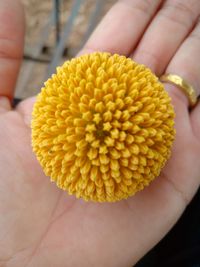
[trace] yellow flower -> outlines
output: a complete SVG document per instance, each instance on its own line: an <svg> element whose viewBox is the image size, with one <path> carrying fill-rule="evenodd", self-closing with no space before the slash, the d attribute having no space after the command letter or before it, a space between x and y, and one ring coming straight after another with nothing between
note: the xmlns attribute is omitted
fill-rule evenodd
<svg viewBox="0 0 200 267"><path fill-rule="evenodd" d="M174 128L174 111L169 97L163 86L149 69L123 56L97 52L89 55L84 55L66 62L63 66L57 68L57 72L45 84L37 98L33 111L32 130L32 145L37 158L44 170L45 174L55 181L58 187L79 198L102 202L107 201L112 202L126 198L133 195L146 186L158 175L169 157L171 148L175 133Z"/></svg>

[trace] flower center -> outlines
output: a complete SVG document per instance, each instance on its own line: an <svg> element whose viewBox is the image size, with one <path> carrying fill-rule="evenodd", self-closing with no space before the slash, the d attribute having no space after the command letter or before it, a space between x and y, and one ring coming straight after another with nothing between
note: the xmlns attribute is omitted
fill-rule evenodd
<svg viewBox="0 0 200 267"><path fill-rule="evenodd" d="M95 133L97 138L102 139L106 136L110 135L109 134L108 131L103 130L103 125L100 125L96 126L96 132Z"/></svg>

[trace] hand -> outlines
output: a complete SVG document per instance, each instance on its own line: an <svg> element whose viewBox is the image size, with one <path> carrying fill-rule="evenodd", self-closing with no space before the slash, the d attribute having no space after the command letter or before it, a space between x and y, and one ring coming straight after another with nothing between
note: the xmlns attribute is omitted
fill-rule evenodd
<svg viewBox="0 0 200 267"><path fill-rule="evenodd" d="M171 158L159 177L148 187L143 191L128 199L117 203L107 203L101 204L86 202L76 199L59 190L44 174L31 150L31 136L30 123L32 107L34 99L24 100L12 111L9 99L13 98L13 93L23 51L24 20L22 7L18 0L0 0L0 95L5 97L0 97L0 232L0 266L15 267L21 266L36 267L117 266L132 266L164 236L176 222L198 189L200 181L200 103L190 112L188 112L188 100L180 90L174 86L166 84L166 89L171 95L176 114L176 137ZM161 7L161 0L124 0L116 3L95 31L81 53L96 51L107 51L133 57L137 62L146 64L159 76L164 73L175 73L182 76L192 84L196 90L200 90L200 23L196 23L197 19L200 14L200 0L166 0Z"/></svg>

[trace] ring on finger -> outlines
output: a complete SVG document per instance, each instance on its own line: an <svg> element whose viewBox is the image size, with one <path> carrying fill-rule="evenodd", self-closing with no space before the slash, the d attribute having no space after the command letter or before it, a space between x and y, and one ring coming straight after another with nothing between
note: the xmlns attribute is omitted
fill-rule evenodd
<svg viewBox="0 0 200 267"><path fill-rule="evenodd" d="M192 85L188 83L188 82L178 75L174 74L165 74L161 76L160 79L161 82L166 82L170 83L174 85L178 88L185 94L188 99L190 108L194 108L198 100L198 97L196 92Z"/></svg>

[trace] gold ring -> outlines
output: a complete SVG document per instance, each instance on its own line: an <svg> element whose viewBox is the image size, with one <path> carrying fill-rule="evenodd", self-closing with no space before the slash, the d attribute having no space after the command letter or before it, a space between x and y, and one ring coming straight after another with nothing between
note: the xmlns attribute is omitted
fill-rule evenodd
<svg viewBox="0 0 200 267"><path fill-rule="evenodd" d="M189 102L191 108L195 106L197 102L198 97L197 96L196 92L192 86L182 78L180 76L173 74L165 74L161 76L160 79L161 82L168 82L172 84L177 86L178 88L182 90L182 91L186 96L188 98Z"/></svg>

